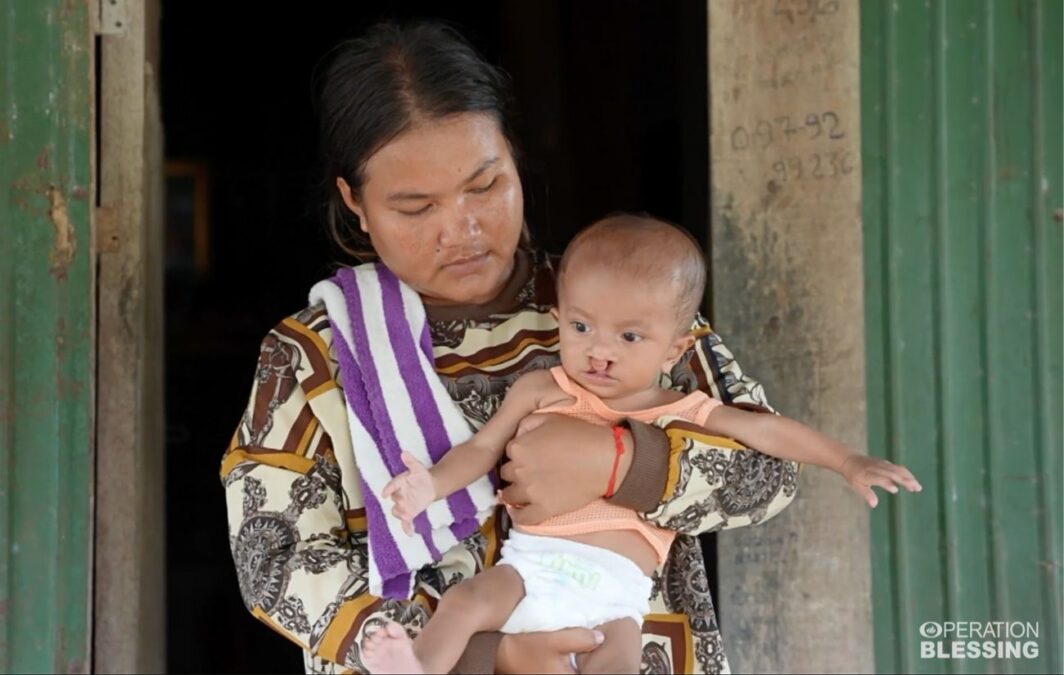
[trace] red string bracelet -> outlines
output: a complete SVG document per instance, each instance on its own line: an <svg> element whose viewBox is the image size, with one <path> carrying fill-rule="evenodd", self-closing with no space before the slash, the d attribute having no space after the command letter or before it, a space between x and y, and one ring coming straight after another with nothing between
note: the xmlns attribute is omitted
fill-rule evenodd
<svg viewBox="0 0 1064 675"><path fill-rule="evenodd" d="M608 484L604 498L609 498L613 496L615 491L615 485L621 457L623 455L625 448L623 440L623 428L619 426L613 426L613 435L615 443L615 456Z"/></svg>

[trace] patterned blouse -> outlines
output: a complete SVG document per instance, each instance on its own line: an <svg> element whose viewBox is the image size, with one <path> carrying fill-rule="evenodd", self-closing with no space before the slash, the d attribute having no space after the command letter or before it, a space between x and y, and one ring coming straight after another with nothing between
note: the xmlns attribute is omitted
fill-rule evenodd
<svg viewBox="0 0 1064 675"><path fill-rule="evenodd" d="M496 562L509 522L502 508L477 533L447 553L437 565L418 572L413 602L383 600L368 593L366 520L358 470L355 466L329 320L319 305L282 320L263 340L249 403L224 457L220 472L226 493L231 548L244 601L251 614L304 649L307 672L364 672L359 650L366 629L394 619L416 632L424 625L445 588ZM612 501L633 509L653 523L679 532L667 562L654 573L651 612L644 621L643 673L715 673L728 671L697 534L758 523L775 515L795 498L798 465L771 458L676 418L663 418L652 426L630 422L635 448L631 470ZM475 308L427 307L437 370L449 393L477 429L496 411L509 386L525 371L558 365L558 325L548 312L556 299L553 261L541 253L519 253L512 281L496 301ZM726 403L768 407L761 386L743 374L731 354L701 318L694 328L698 340L663 384L685 392L698 388ZM492 672L499 634L478 634L471 643L456 672Z"/></svg>

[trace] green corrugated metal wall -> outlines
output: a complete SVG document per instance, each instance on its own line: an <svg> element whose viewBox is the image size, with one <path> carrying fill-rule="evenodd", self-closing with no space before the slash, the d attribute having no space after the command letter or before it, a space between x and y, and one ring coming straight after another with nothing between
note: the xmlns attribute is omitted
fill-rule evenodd
<svg viewBox="0 0 1064 675"><path fill-rule="evenodd" d="M87 9L94 3L53 0L12 0L0 4L0 169L4 195L0 200L0 672L87 672L89 665L89 611L91 530L92 280L90 237L90 73L92 38Z"/></svg>
<svg viewBox="0 0 1064 675"><path fill-rule="evenodd" d="M1062 17L1060 0L864 0L861 9L865 267L870 452L909 465L923 482L924 494L890 499L872 515L876 666L880 672L1061 672L1062 278ZM1040 654L1038 660L921 659L918 629L924 621L988 621L992 619L1040 623Z"/></svg>

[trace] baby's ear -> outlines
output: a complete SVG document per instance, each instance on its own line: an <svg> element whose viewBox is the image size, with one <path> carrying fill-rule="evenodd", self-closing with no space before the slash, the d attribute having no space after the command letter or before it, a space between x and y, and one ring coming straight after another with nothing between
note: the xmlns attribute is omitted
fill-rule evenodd
<svg viewBox="0 0 1064 675"><path fill-rule="evenodd" d="M689 333L685 333L684 335L677 339L678 352L676 355L677 360L687 351L691 349L695 342L694 336Z"/></svg>
<svg viewBox="0 0 1064 675"><path fill-rule="evenodd" d="M557 307L555 306L550 309L550 313L553 318L557 321L559 321L559 313Z"/></svg>
<svg viewBox="0 0 1064 675"><path fill-rule="evenodd" d="M695 340L693 336L689 334L685 334L677 338L672 345L668 353L667 360L662 369L666 374L670 372L672 368L685 352L689 350L693 345Z"/></svg>

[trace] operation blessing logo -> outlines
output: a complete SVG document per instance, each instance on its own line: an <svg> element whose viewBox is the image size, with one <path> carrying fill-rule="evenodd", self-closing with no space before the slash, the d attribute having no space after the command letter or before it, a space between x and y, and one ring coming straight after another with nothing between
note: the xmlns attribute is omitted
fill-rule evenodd
<svg viewBox="0 0 1064 675"><path fill-rule="evenodd" d="M920 657L926 659L1038 659L1040 626L1038 622L1003 621L947 621L943 622L927 621L919 626L919 634L924 639L920 641Z"/></svg>

